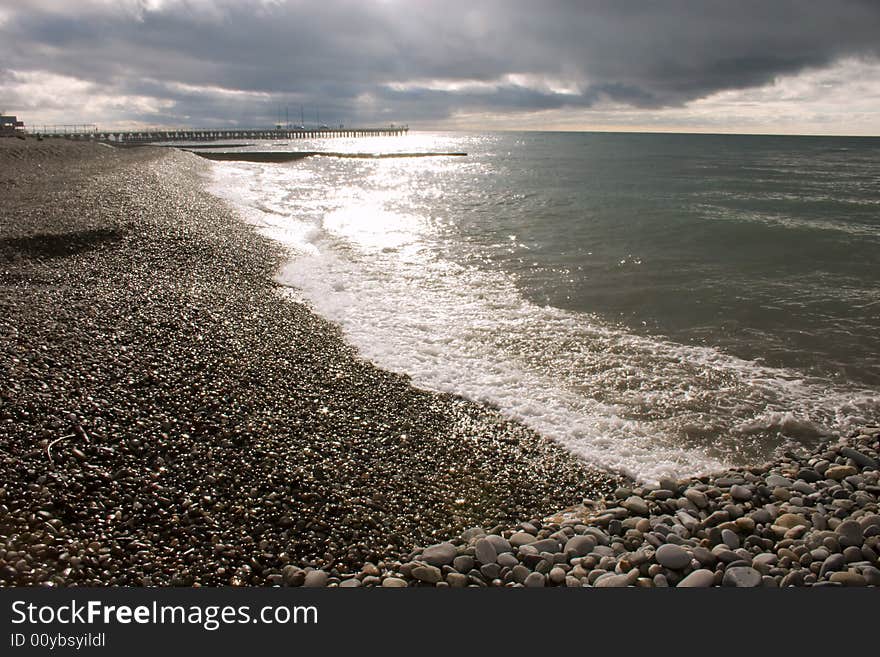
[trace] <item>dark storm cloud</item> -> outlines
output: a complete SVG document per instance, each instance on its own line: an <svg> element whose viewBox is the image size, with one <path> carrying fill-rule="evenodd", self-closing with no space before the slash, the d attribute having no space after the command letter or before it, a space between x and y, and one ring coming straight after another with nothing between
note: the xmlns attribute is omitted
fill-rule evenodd
<svg viewBox="0 0 880 657"><path fill-rule="evenodd" d="M844 56L877 57L880 28L880 2L853 0L831 2L781 1L647 0L436 2L246 2L195 0L164 2L13 3L0 0L0 65L15 72L46 71L94 83L106 94L150 96L174 102L157 114L131 114L131 118L168 122L254 122L275 114L278 103L322 107L322 121L421 120L442 118L457 110L505 112L591 106L602 98L638 107L677 106L720 90L752 87L807 68L825 66ZM252 91L250 96L229 97L219 90ZM195 90L190 87L214 87L216 92Z"/></svg>

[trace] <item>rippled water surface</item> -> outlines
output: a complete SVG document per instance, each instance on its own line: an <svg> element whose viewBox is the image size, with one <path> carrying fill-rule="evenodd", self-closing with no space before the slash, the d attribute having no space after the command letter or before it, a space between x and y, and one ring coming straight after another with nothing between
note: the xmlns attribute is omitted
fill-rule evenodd
<svg viewBox="0 0 880 657"><path fill-rule="evenodd" d="M689 474L726 464L761 460L791 443L809 443L879 417L880 395L880 139L549 133L445 134L412 133L406 137L255 144L247 150L322 150L355 153L468 152L468 157L382 158L313 157L283 164L213 162L212 190L236 204L247 219L292 250L278 278L321 314L341 325L348 340L377 365L409 374L416 385L489 403L559 442L589 461L650 479L665 473Z"/></svg>

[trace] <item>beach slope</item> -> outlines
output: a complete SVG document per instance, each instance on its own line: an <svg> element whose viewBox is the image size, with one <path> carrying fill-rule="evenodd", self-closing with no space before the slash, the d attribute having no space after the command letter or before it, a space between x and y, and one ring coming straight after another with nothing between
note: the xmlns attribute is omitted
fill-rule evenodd
<svg viewBox="0 0 880 657"><path fill-rule="evenodd" d="M614 489L611 476L592 471L552 443L476 404L412 388L407 378L381 370L358 358L332 325L281 296L271 278L285 255L239 220L229 208L202 191L199 176L209 164L193 155L166 149L121 149L55 140L8 140L0 145L0 186L3 190L0 235L0 584L259 585L282 583L285 566L319 568L334 576L357 570L365 563L394 559L474 525L495 527L535 517Z"/></svg>

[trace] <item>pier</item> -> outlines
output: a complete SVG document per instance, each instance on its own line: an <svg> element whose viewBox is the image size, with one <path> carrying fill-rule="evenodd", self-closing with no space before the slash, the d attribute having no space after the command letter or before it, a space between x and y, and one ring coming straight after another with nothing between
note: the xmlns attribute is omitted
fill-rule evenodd
<svg viewBox="0 0 880 657"><path fill-rule="evenodd" d="M68 139L130 145L169 142L208 142L220 140L264 140L342 138L403 136L408 133L408 126L393 126L378 128L313 128L231 129L178 129L131 131L108 131L89 126L84 129L79 126L46 126L41 129L29 129L28 134L41 137L60 137Z"/></svg>

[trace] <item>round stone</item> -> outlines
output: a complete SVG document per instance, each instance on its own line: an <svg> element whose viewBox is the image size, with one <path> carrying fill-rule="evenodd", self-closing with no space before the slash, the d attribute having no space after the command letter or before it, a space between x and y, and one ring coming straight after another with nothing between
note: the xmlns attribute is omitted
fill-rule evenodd
<svg viewBox="0 0 880 657"><path fill-rule="evenodd" d="M864 531L859 522L852 520L846 520L839 525L835 530L841 546L846 547L853 546L860 547L864 540Z"/></svg>
<svg viewBox="0 0 880 657"><path fill-rule="evenodd" d="M491 534L485 537L495 548L497 554L509 553L512 552L512 546L508 540L496 534Z"/></svg>
<svg viewBox="0 0 880 657"><path fill-rule="evenodd" d="M531 572L525 579L523 583L525 587L530 588L535 588L544 587L546 583L546 579L544 575L540 573L536 572Z"/></svg>
<svg viewBox="0 0 880 657"><path fill-rule="evenodd" d="M420 581L431 584L435 584L443 579L440 569L434 566L428 565L419 565L412 569L412 576Z"/></svg>
<svg viewBox="0 0 880 657"><path fill-rule="evenodd" d="M509 541L510 545L514 547L518 547L535 542L537 540L535 536L527 532L516 532L510 537Z"/></svg>
<svg viewBox="0 0 880 657"><path fill-rule="evenodd" d="M693 557L698 560L701 565L709 567L713 567L717 561L717 557L707 548L701 546L697 546L692 549Z"/></svg>
<svg viewBox="0 0 880 657"><path fill-rule="evenodd" d="M705 493L695 488L687 488L684 493L685 497L699 509L705 509L708 505L708 498Z"/></svg>
<svg viewBox="0 0 880 657"><path fill-rule="evenodd" d="M854 461L860 468L867 468L876 469L880 467L880 463L875 459L864 454L854 449L847 447L843 447L840 451L841 455Z"/></svg>
<svg viewBox="0 0 880 657"><path fill-rule="evenodd" d="M585 535L578 535L569 539L565 544L563 551L566 555L570 553L577 557L582 557L591 553L596 546L596 540L593 536Z"/></svg>
<svg viewBox="0 0 880 657"><path fill-rule="evenodd" d="M282 570L282 580L285 585L290 586L301 586L305 579L305 572L296 566L290 565L286 565Z"/></svg>
<svg viewBox="0 0 880 657"><path fill-rule="evenodd" d="M517 558L513 555L509 553L502 553L498 555L496 562L501 566L513 569L519 562Z"/></svg>
<svg viewBox="0 0 880 657"><path fill-rule="evenodd" d="M532 542L529 546L535 549L539 553L555 553L559 552L560 548L559 542L552 538L548 538Z"/></svg>
<svg viewBox="0 0 880 657"><path fill-rule="evenodd" d="M730 487L730 494L733 499L739 501L746 501L751 499L753 494L749 488L745 486L735 484Z"/></svg>
<svg viewBox="0 0 880 657"><path fill-rule="evenodd" d="M447 574L446 580L450 587L455 588L465 588L468 583L468 576L464 574L456 572Z"/></svg>
<svg viewBox="0 0 880 657"><path fill-rule="evenodd" d="M775 520L774 524L781 527L788 529L798 526L804 526L808 527L812 524L805 517L799 514L790 513L786 513L781 515Z"/></svg>
<svg viewBox="0 0 880 657"><path fill-rule="evenodd" d="M751 518L747 516L742 517L738 518L734 521L739 531L749 534L753 532L755 528L755 521Z"/></svg>
<svg viewBox="0 0 880 657"><path fill-rule="evenodd" d="M724 572L722 582L722 586L744 588L757 587L762 584L762 576L760 572L749 566L737 566L727 568Z"/></svg>
<svg viewBox="0 0 880 657"><path fill-rule="evenodd" d="M486 539L479 539L475 545L475 558L482 564L494 564L497 559L497 552L493 544Z"/></svg>
<svg viewBox="0 0 880 657"><path fill-rule="evenodd" d="M479 570L482 575L486 580L486 581L490 581L499 577L501 568L497 563L489 563L481 566Z"/></svg>
<svg viewBox="0 0 880 657"><path fill-rule="evenodd" d="M303 584L304 587L313 588L318 588L325 587L329 578L328 572L321 570L312 570L307 572L306 572Z"/></svg>
<svg viewBox="0 0 880 657"><path fill-rule="evenodd" d="M461 573L466 573L475 568L475 560L473 556L467 555L459 555L454 559L452 567L457 571Z"/></svg>
<svg viewBox="0 0 880 657"><path fill-rule="evenodd" d="M529 575L531 571L525 566L521 564L517 564L511 571L511 574L515 582L524 583L526 579Z"/></svg>
<svg viewBox="0 0 880 657"><path fill-rule="evenodd" d="M632 513L639 516L643 516L648 514L649 509L645 500L637 496L630 496L620 504L625 508Z"/></svg>
<svg viewBox="0 0 880 657"><path fill-rule="evenodd" d="M791 492L786 487L776 486L772 491L772 496L777 500L786 501L791 498Z"/></svg>
<svg viewBox="0 0 880 657"><path fill-rule="evenodd" d="M842 570L846 563L843 554L835 553L827 557L823 562L821 566L819 576L823 577L830 572Z"/></svg>
<svg viewBox="0 0 880 657"><path fill-rule="evenodd" d="M858 473L858 471L855 467L846 465L836 465L828 468L825 473L826 478L838 481L845 479L847 477L852 476Z"/></svg>
<svg viewBox="0 0 880 657"><path fill-rule="evenodd" d="M755 556L752 560L752 567L754 568L763 574L767 574L772 567L779 561L776 555L772 553L762 553Z"/></svg>
<svg viewBox="0 0 880 657"><path fill-rule="evenodd" d="M675 570L679 570L684 568L691 562L691 556L685 549L680 546L671 544L664 544L659 547L655 553L655 557L658 563L668 568Z"/></svg>
<svg viewBox="0 0 880 657"><path fill-rule="evenodd" d="M451 543L446 542L426 547L419 558L419 560L431 565L438 567L451 564L457 555L457 548Z"/></svg>
<svg viewBox="0 0 880 657"><path fill-rule="evenodd" d="M626 587L632 584L634 584L637 578L629 575L617 574L610 573L601 575L594 583L594 586L598 588L613 588Z"/></svg>
<svg viewBox="0 0 880 657"><path fill-rule="evenodd" d="M880 515L872 513L861 517L859 520L860 525L865 529L872 526L880 527Z"/></svg>
<svg viewBox="0 0 880 657"><path fill-rule="evenodd" d="M401 578L393 577L386 577L382 582L382 587L387 588L404 588L408 586L407 582Z"/></svg>
<svg viewBox="0 0 880 657"><path fill-rule="evenodd" d="M678 583L677 587L688 588L704 588L713 586L714 582L714 572L707 569L698 569L689 574Z"/></svg>
<svg viewBox="0 0 880 657"><path fill-rule="evenodd" d="M845 586L866 586L867 582L866 578L860 574L853 572L843 571L841 572L833 572L829 578L829 581L839 583Z"/></svg>
<svg viewBox="0 0 880 657"><path fill-rule="evenodd" d="M731 530L727 529L723 529L721 532L721 538L724 544L728 546L732 550L737 550L740 546L740 541L739 537L736 533Z"/></svg>

